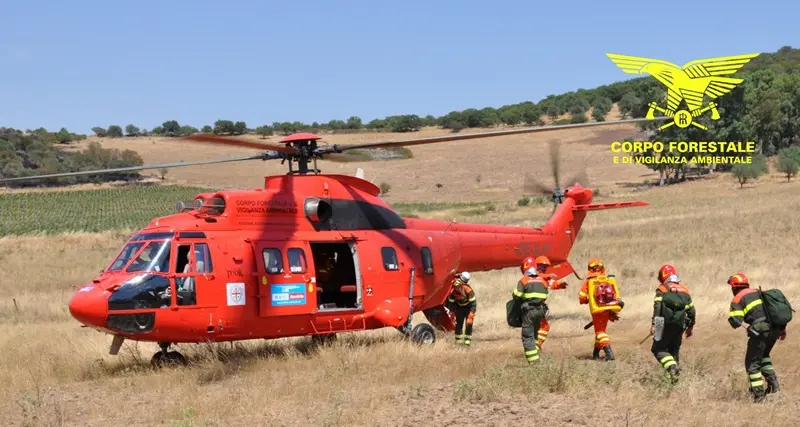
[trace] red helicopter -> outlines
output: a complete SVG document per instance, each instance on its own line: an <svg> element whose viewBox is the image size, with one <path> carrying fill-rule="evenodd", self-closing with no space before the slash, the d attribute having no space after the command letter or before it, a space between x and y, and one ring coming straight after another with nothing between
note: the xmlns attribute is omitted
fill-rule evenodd
<svg viewBox="0 0 800 427"><path fill-rule="evenodd" d="M177 213L155 219L131 237L110 264L92 282L80 287L68 304L71 315L82 324L113 336L110 354L117 354L125 339L158 343L161 348L152 358L153 364L186 363L185 356L168 348L173 344L310 336L318 342L334 338L336 333L394 327L416 343L434 343L437 329L451 332L455 327L444 305L454 274L461 271L485 271L518 266L524 257L544 255L551 259L554 273L559 279L575 272L567 259L588 211L648 205L644 202L592 203L593 191L577 184L562 190L554 157L555 189L539 185L539 189L553 194L554 212L541 228L472 224L400 217L379 195L380 189L370 182L353 176L320 174L316 160L340 156L346 151L414 145L600 125L638 122L644 119L538 127L354 145L319 145L320 136L307 133L288 135L277 145L214 135L192 135L183 139L267 150L258 155L190 163L184 162L7 179L0 182L86 174L108 173L258 159L289 161L289 174L265 177L264 187L253 190L230 190L198 194L190 206L180 201L176 204ZM412 314L422 311L430 324L422 323L412 326Z"/></svg>

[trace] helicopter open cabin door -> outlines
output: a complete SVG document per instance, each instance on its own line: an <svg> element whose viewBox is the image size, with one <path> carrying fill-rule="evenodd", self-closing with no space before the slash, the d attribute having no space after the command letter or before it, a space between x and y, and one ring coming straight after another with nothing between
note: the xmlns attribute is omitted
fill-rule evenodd
<svg viewBox="0 0 800 427"><path fill-rule="evenodd" d="M314 314L317 302L316 286L313 282L313 272L309 271L308 258L310 254L310 248L306 242L296 241L260 241L254 243L257 259L257 271L259 287L259 310L260 316L266 316L304 314Z"/></svg>

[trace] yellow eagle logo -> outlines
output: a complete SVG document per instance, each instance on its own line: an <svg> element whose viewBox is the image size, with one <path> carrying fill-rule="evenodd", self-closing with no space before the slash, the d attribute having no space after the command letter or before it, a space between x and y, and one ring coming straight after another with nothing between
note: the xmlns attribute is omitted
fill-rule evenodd
<svg viewBox="0 0 800 427"><path fill-rule="evenodd" d="M667 109L661 108L654 102L650 102L646 119L653 119L656 109L674 120L662 126L660 130L676 124L679 128L685 128L691 125L707 130L706 126L693 121L693 117L698 117L710 110L712 114L712 120L718 120L720 116L715 102L709 102L707 106L703 107L704 94L713 100L729 92L744 80L738 78L722 77L733 74L758 54L750 54L695 60L687 63L682 67L666 61L655 59L607 53L608 57L627 74L649 73L668 88ZM683 98L689 110L677 110Z"/></svg>

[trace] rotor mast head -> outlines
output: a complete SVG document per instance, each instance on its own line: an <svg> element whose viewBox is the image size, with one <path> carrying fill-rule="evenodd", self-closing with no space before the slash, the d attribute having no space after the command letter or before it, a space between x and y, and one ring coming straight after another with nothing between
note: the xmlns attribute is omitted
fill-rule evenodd
<svg viewBox="0 0 800 427"><path fill-rule="evenodd" d="M318 156L316 152L317 146L317 141L321 139L321 136L311 133L295 133L281 139L279 142L297 150L297 154L293 155L289 154L281 163L288 159L289 161L289 175L295 174L304 175L310 172L318 174L322 171L318 169L316 161ZM292 163L294 161L298 162L298 171L293 170ZM308 163L313 160L313 168L309 170Z"/></svg>

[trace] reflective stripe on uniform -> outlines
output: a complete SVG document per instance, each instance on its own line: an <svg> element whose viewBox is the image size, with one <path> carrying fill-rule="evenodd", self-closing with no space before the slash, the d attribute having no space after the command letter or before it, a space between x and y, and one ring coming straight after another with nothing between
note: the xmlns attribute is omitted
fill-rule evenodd
<svg viewBox="0 0 800 427"><path fill-rule="evenodd" d="M745 315L753 308L758 305L762 304L762 300L760 299L758 299L750 303L745 307L743 311L744 315Z"/></svg>
<svg viewBox="0 0 800 427"><path fill-rule="evenodd" d="M756 373L754 374L750 374L749 377L750 382L750 386L754 388L757 387L762 387L763 385L763 378L761 373Z"/></svg>
<svg viewBox="0 0 800 427"><path fill-rule="evenodd" d="M471 297L468 301L468 302L472 302L476 301L476 296Z"/></svg>
<svg viewBox="0 0 800 427"><path fill-rule="evenodd" d="M771 373L775 371L770 357L765 357L764 359L763 357L761 364L760 371L764 373Z"/></svg>
<svg viewBox="0 0 800 427"><path fill-rule="evenodd" d="M580 293L579 291L579 296L588 297L588 294L585 292L581 291Z"/></svg>
<svg viewBox="0 0 800 427"><path fill-rule="evenodd" d="M732 317L742 317L744 316L744 312L741 310L733 310L735 311L730 311L729 316Z"/></svg>
<svg viewBox="0 0 800 427"><path fill-rule="evenodd" d="M662 365L664 369L666 369L673 365L677 365L677 363L674 359L674 357L670 355L663 358L658 361L662 364Z"/></svg>
<svg viewBox="0 0 800 427"><path fill-rule="evenodd" d="M548 294L544 293L533 292L529 293L523 293L516 289L513 291L513 295L518 296L516 297L521 297L524 299L531 299L535 298L546 299L548 296Z"/></svg>
<svg viewBox="0 0 800 427"><path fill-rule="evenodd" d="M658 302L663 300L663 297L659 296L658 296L654 298L654 302Z"/></svg>
<svg viewBox="0 0 800 427"><path fill-rule="evenodd" d="M528 361L532 361L539 360L538 350L534 348L534 350L527 351L525 352L525 356Z"/></svg>

